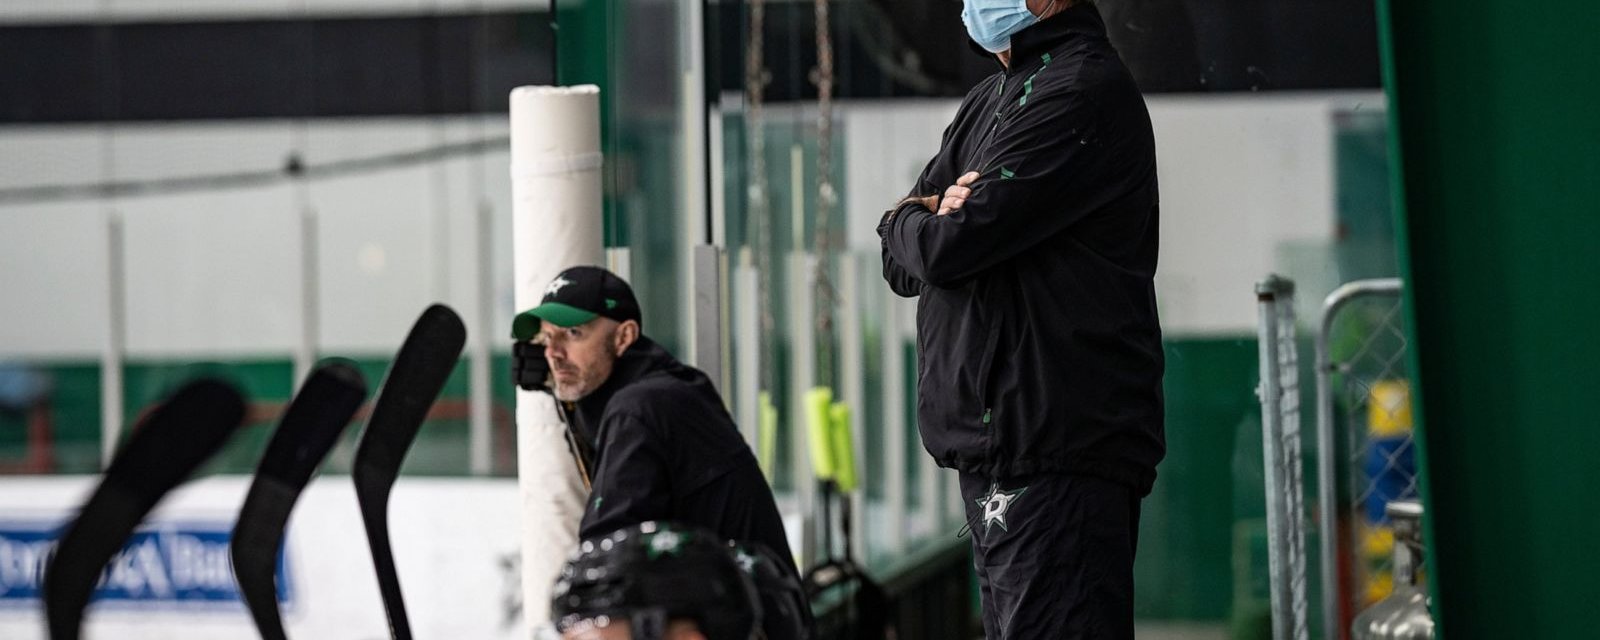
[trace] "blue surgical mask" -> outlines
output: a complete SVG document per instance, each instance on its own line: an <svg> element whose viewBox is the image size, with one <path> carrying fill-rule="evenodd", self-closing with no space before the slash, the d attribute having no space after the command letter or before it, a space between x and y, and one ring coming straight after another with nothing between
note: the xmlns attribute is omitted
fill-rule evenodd
<svg viewBox="0 0 1600 640"><path fill-rule="evenodd" d="M1011 48L1011 36L1036 23L1039 19L1027 8L1026 0L964 0L962 18L970 37L982 48L992 53L1000 53Z"/></svg>

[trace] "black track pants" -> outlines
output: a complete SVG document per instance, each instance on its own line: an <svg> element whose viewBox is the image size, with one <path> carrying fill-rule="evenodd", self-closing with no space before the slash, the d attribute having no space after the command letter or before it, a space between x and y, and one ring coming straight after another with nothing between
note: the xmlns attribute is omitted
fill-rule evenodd
<svg viewBox="0 0 1600 640"><path fill-rule="evenodd" d="M959 482L973 541L974 561L982 597L982 616L987 640L1091 639L1114 640L1133 639L1133 561L1137 545L1139 498L1130 487L1087 476L1043 474L998 480L962 472Z"/></svg>

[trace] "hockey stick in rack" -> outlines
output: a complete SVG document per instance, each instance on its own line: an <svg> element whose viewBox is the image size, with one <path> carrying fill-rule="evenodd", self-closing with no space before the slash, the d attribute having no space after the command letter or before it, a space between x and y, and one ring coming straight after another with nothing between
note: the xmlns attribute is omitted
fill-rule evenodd
<svg viewBox="0 0 1600 640"><path fill-rule="evenodd" d="M458 360L466 339L466 329L458 315L447 306L436 304L427 309L416 322L386 376L355 454L353 474L357 497L372 553L391 636L396 640L411 640L411 633L390 542L388 519L389 497L405 457L429 411Z"/></svg>
<svg viewBox="0 0 1600 640"><path fill-rule="evenodd" d="M233 386L215 379L202 379L185 385L137 424L105 472L101 482L62 536L46 569L42 592L50 639L55 640L77 640L81 635L83 614L102 571L157 502L215 454L242 423L245 415L244 399ZM105 407L108 412L121 408Z"/></svg>
<svg viewBox="0 0 1600 640"><path fill-rule="evenodd" d="M316 368L290 403L264 453L237 520L231 540L231 557L240 592L264 640L284 640L286 636L279 609L276 564L289 516L304 489L366 397L366 383L361 373L349 364L334 362Z"/></svg>

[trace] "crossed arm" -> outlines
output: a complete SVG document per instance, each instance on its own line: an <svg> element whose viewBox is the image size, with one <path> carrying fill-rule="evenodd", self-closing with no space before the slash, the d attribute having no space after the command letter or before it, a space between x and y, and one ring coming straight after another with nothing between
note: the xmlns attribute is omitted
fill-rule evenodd
<svg viewBox="0 0 1600 640"><path fill-rule="evenodd" d="M1105 204L1109 190L1091 188L1104 175L1104 154L1092 104L1071 92L1037 95L1013 121L1005 124L988 144L971 155L980 158L980 167L956 167L948 129L940 153L927 166L916 190L885 215L879 225L885 279L897 294L908 297L920 294L924 287L952 288L1051 237ZM962 171L955 183L940 188L929 179L953 175Z"/></svg>

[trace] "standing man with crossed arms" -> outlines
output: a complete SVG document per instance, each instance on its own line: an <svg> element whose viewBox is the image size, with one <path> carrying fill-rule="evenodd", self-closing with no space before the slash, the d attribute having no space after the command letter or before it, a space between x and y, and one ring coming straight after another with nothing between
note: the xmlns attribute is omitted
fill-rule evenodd
<svg viewBox="0 0 1600 640"><path fill-rule="evenodd" d="M941 466L958 469L981 589L985 632L989 639L1133 638L1133 567L1141 499L1149 493L1165 451L1162 394L1163 356L1154 290L1159 210L1153 133L1141 94L1110 42L1097 7L1084 0L965 0L962 16L973 46L999 62L999 70L970 91L910 194L884 215L879 225L885 280L898 295L918 298L919 428L925 447Z"/></svg>

